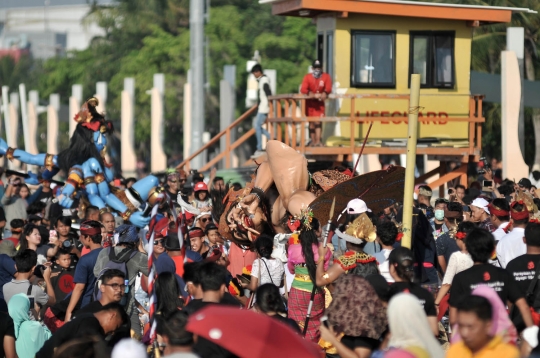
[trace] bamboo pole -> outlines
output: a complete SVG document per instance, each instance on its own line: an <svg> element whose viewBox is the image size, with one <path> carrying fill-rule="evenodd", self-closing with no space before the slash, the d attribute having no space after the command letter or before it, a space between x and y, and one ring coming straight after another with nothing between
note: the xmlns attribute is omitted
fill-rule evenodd
<svg viewBox="0 0 540 358"><path fill-rule="evenodd" d="M413 207L413 198L415 177L414 177L416 157L418 126L419 101L420 91L420 74L411 74L410 99L408 121L408 130L407 153L405 178L403 216L402 223L403 233L402 246L411 248L412 225Z"/></svg>

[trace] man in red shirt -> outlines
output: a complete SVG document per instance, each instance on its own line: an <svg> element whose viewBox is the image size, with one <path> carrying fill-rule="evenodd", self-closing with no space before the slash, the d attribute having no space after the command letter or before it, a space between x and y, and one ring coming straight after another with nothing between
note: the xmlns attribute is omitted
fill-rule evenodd
<svg viewBox="0 0 540 358"><path fill-rule="evenodd" d="M314 98L306 100L306 116L311 117L325 117L325 102L327 95L331 93L332 87L332 83L330 75L322 71L322 64L320 60L315 60L312 65L312 73L305 75L301 87L301 93L308 95ZM310 137L311 141L309 145L317 147L322 146L321 139L322 122L309 122Z"/></svg>

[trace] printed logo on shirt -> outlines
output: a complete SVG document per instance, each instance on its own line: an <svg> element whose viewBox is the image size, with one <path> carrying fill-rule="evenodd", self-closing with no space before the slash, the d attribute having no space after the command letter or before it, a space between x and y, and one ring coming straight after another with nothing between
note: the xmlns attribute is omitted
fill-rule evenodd
<svg viewBox="0 0 540 358"><path fill-rule="evenodd" d="M489 281L491 278L489 272L485 272L483 275L484 282L485 281Z"/></svg>
<svg viewBox="0 0 540 358"><path fill-rule="evenodd" d="M497 282L493 282L474 284L470 285L470 287L471 291L480 286L487 286L492 288L497 292L501 292L505 286L504 282L496 281Z"/></svg>
<svg viewBox="0 0 540 358"><path fill-rule="evenodd" d="M528 268L531 270L529 271L512 272L514 278L517 282L521 281L532 280L534 277L535 272L534 269L534 263L530 262L529 261ZM532 264L532 267L529 265Z"/></svg>
<svg viewBox="0 0 540 358"><path fill-rule="evenodd" d="M58 285L61 291L65 293L69 293L73 291L74 287L73 276L69 275L64 275L60 277L58 281Z"/></svg>
<svg viewBox="0 0 540 358"><path fill-rule="evenodd" d="M527 266L527 267L529 270L533 270L535 267L535 265L533 261L530 261Z"/></svg>

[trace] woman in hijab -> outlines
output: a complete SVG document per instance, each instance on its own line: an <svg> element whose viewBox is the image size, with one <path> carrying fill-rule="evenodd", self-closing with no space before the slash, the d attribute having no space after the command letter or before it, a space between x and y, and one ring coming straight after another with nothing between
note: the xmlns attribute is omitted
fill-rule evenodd
<svg viewBox="0 0 540 358"><path fill-rule="evenodd" d="M440 358L444 357L444 353L440 345L433 335L424 310L420 302L414 295L406 293L399 293L390 300L387 313L390 333L389 347L404 350L410 353L416 358Z"/></svg>
<svg viewBox="0 0 540 358"><path fill-rule="evenodd" d="M485 285L480 285L472 291L472 295L480 296L486 298L490 303L492 307L492 328L491 335L495 336L496 335L502 337L505 343L509 343L516 344L518 336L516 329L509 317L505 306L494 289ZM458 330L454 329L454 333L450 342L453 344L462 340Z"/></svg>
<svg viewBox="0 0 540 358"><path fill-rule="evenodd" d="M8 311L13 320L16 340L16 351L19 358L33 358L45 343L52 335L49 329L39 323L39 322L30 320L28 313L30 308L30 301L26 294L20 293L13 296L8 303Z"/></svg>
<svg viewBox="0 0 540 358"><path fill-rule="evenodd" d="M320 327L321 337L334 346L341 357L351 357L366 358L370 357L372 352L379 348L383 334L387 328L387 321L385 307L374 289L365 278L354 275L345 275L336 282L332 302L326 311L330 327L338 327L336 332L331 328L326 328L323 323ZM336 336L335 333L344 334L340 341Z"/></svg>

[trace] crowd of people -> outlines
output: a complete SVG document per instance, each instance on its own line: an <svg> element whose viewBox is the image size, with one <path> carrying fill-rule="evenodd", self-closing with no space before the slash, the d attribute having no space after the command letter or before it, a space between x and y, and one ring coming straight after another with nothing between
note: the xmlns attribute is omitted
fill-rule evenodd
<svg viewBox="0 0 540 358"><path fill-rule="evenodd" d="M36 174L5 170L0 185L0 338L0 358L125 357L282 357L438 358L539 356L540 292L540 200L532 180L540 180L538 169L516 183L485 167L481 183L453 186L437 198L426 184L416 187L410 248L402 243L404 169L392 166L369 174L371 187L343 163L310 174L305 157L281 142L270 140L256 162L258 166L249 183L228 183L213 170L207 178L198 172L173 169L138 180L113 178L103 150L113 126L96 111L97 99L90 98L76 117L78 123L68 149L57 155L28 153L0 142L0 153L10 159L44 167ZM68 178L63 183L51 179L60 172ZM368 192L379 187L378 195Z"/></svg>
<svg viewBox="0 0 540 358"><path fill-rule="evenodd" d="M251 244L243 245L229 238L215 209L227 203L227 197L247 188L231 188L213 170L209 179L173 169L167 171L162 183L169 206L162 205L148 226L139 228L107 211L80 202L76 208L63 210L56 200L61 185L44 180L36 187L24 184L25 174L6 170L0 215L7 218L0 247L0 323L2 338L0 357L150 357L247 357L255 355L238 340L238 350L220 340L221 330L200 331L194 321L210 308L248 310L275 323L275 329L262 338L272 343L272 335L296 336L310 344L311 356L346 357L504 357L535 356L540 318L540 286L537 282L540 274L540 201L530 180L525 178L516 183L507 179L484 191L459 185L451 189L448 197L434 198L429 185L416 187L412 249L401 246L402 205L397 203L376 214L362 199L351 198L336 225L324 228L315 217L288 222L289 232L269 235L267 231L257 232ZM259 328L237 323L231 334L256 336ZM262 196L266 194L255 186L250 192ZM210 325L221 327L216 315ZM288 357L286 344L280 349Z"/></svg>

